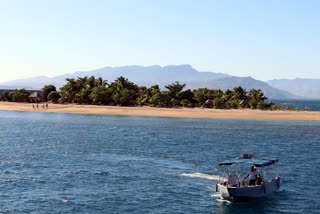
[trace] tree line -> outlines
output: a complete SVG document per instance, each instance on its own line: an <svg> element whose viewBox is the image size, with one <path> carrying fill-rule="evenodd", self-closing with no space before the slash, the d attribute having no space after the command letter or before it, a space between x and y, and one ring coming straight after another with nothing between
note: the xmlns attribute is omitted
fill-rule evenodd
<svg viewBox="0 0 320 214"><path fill-rule="evenodd" d="M146 105L156 107L176 107L180 106L187 107L198 107L219 108L232 109L237 108L268 109L272 107L264 101L267 99L261 89L251 89L248 91L240 86L236 87L232 90L226 90L202 88L191 90L190 89L184 90L186 85L181 84L177 81L166 86L164 90L160 89L159 85L154 85L150 87L139 86L121 76L112 82L91 76L91 77L66 78L66 84L57 91L55 85L45 85L41 90L41 94L43 101L47 101L63 103L95 104L99 105L142 106ZM6 101L21 102L27 102L31 93L23 88L15 92L4 91L3 96Z"/></svg>

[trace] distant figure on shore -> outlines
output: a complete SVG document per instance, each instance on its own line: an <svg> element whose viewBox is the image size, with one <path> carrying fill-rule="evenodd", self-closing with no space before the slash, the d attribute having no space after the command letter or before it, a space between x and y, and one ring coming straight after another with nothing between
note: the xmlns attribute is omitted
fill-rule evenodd
<svg viewBox="0 0 320 214"><path fill-rule="evenodd" d="M33 103L33 105L33 110L35 107Z"/></svg>
<svg viewBox="0 0 320 214"><path fill-rule="evenodd" d="M48 109L48 103L46 103L46 109Z"/></svg>
<svg viewBox="0 0 320 214"><path fill-rule="evenodd" d="M36 104L37 109L38 108L38 104Z"/></svg>
<svg viewBox="0 0 320 214"><path fill-rule="evenodd" d="M43 106L42 104L43 108L43 110L45 106L43 102Z"/></svg>

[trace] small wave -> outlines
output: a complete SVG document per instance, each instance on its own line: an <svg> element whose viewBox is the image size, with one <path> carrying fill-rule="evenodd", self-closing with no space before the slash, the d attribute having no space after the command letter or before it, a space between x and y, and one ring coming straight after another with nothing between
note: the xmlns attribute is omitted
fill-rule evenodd
<svg viewBox="0 0 320 214"><path fill-rule="evenodd" d="M200 173L181 173L180 176L183 176L193 178L199 178L211 180L218 180L219 178L220 177L216 175L212 175Z"/></svg>
<svg viewBox="0 0 320 214"><path fill-rule="evenodd" d="M69 170L65 173L70 174L76 174L80 173L80 170L78 169L76 170Z"/></svg>
<svg viewBox="0 0 320 214"><path fill-rule="evenodd" d="M94 174L98 175L109 175L109 172L99 171Z"/></svg>

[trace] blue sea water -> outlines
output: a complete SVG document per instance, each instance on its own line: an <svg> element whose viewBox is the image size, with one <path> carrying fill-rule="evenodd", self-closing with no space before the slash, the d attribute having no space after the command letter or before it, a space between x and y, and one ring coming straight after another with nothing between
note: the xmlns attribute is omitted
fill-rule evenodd
<svg viewBox="0 0 320 214"><path fill-rule="evenodd" d="M107 116L25 112L12 112L0 111L0 211L6 213L179 213L320 213L320 122L289 122L199 119ZM218 162L236 157L244 153L252 153L262 157L275 157L280 159L280 175L282 179L280 190L268 198L246 203L237 203L220 200L215 191Z"/></svg>
<svg viewBox="0 0 320 214"><path fill-rule="evenodd" d="M309 108L310 108L310 111L320 111L320 100L272 100L272 102L285 108L291 107L289 108L294 109L296 108L306 110Z"/></svg>

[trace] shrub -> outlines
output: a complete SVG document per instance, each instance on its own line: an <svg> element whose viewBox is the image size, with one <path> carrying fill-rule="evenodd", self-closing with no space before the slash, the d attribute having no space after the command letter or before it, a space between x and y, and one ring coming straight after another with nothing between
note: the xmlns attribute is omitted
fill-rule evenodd
<svg viewBox="0 0 320 214"><path fill-rule="evenodd" d="M48 100L48 96L52 91L56 91L56 87L53 85L45 85L41 90L41 94L45 102L46 101Z"/></svg>
<svg viewBox="0 0 320 214"><path fill-rule="evenodd" d="M91 92L92 94L92 89L88 88L84 89L81 89L79 93L78 92L77 97L80 103L84 103L89 104L93 101L92 100L90 97Z"/></svg>
<svg viewBox="0 0 320 214"><path fill-rule="evenodd" d="M162 92L158 92L152 96L150 100L150 102L151 102L153 106L155 106L159 105L163 107L169 106L170 102L170 97L168 93Z"/></svg>
<svg viewBox="0 0 320 214"><path fill-rule="evenodd" d="M132 91L125 89L121 91L120 96L119 102L121 106L128 106L132 98L132 96L130 92Z"/></svg>
<svg viewBox="0 0 320 214"><path fill-rule="evenodd" d="M249 105L251 109L256 109L258 104L258 102L254 99L253 99L249 101Z"/></svg>
<svg viewBox="0 0 320 214"><path fill-rule="evenodd" d="M139 97L138 97L136 101L139 106L141 106L145 104L144 99L145 98Z"/></svg>
<svg viewBox="0 0 320 214"><path fill-rule="evenodd" d="M269 104L262 101L261 101L257 104L257 108L261 110L270 108Z"/></svg>
<svg viewBox="0 0 320 214"><path fill-rule="evenodd" d="M188 99L184 99L179 103L184 107L191 107L191 103Z"/></svg>
<svg viewBox="0 0 320 214"><path fill-rule="evenodd" d="M90 93L89 97L93 102L103 104L108 104L112 101L112 97L113 89L111 88L105 88L104 86L101 86L93 88L91 93Z"/></svg>
<svg viewBox="0 0 320 214"><path fill-rule="evenodd" d="M228 108L233 108L234 109L239 107L239 103L238 100L229 100L226 104Z"/></svg>
<svg viewBox="0 0 320 214"><path fill-rule="evenodd" d="M60 98L61 97L59 93L56 91L51 91L48 95L48 100L53 102L57 102Z"/></svg>
<svg viewBox="0 0 320 214"><path fill-rule="evenodd" d="M9 96L10 92L6 90L6 91L3 92L3 94L5 101L11 101L10 97Z"/></svg>
<svg viewBox="0 0 320 214"><path fill-rule="evenodd" d="M223 99L219 98L215 98L213 101L213 104L214 108L223 108L224 107L224 103Z"/></svg>
<svg viewBox="0 0 320 214"><path fill-rule="evenodd" d="M17 102L28 102L28 97L29 97L31 93L28 91L24 89L21 89L13 93L12 97L12 101ZM10 97L10 92L9 95Z"/></svg>

